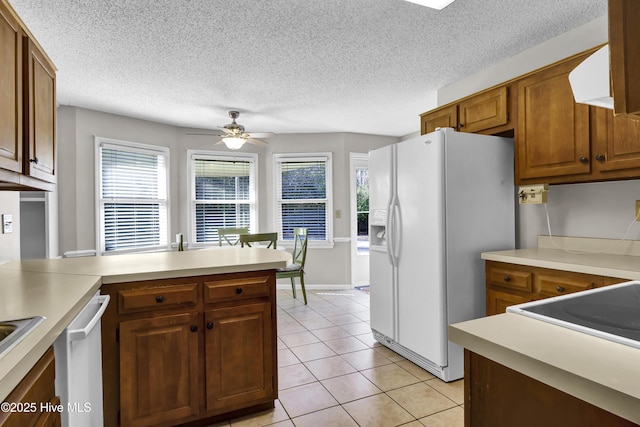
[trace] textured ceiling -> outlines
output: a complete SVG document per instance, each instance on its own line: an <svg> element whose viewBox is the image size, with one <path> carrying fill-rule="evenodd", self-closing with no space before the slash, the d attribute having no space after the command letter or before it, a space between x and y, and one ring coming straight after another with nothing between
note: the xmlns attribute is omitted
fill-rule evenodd
<svg viewBox="0 0 640 427"><path fill-rule="evenodd" d="M398 0L9 0L58 68L58 103L82 107L186 127L211 128L231 122L226 113L232 108L241 111L240 121L248 131L286 133L311 132L353 132L400 136L419 130L418 114L435 106L435 90L606 13L607 0L458 0L441 11Z"/></svg>

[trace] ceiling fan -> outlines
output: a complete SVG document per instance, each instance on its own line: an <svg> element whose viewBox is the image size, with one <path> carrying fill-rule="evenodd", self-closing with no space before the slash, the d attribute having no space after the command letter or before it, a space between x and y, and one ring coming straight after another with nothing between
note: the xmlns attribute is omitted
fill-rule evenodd
<svg viewBox="0 0 640 427"><path fill-rule="evenodd" d="M268 145L267 143L255 138L266 138L274 136L276 135L270 132L262 133L246 133L243 125L237 123L236 120L240 114L238 111L229 111L229 115L232 119L232 123L217 128L225 132L221 134L211 134L189 133L189 135L216 135L222 139L216 143L216 145L224 143L229 149L236 150L241 148L246 143L262 146Z"/></svg>

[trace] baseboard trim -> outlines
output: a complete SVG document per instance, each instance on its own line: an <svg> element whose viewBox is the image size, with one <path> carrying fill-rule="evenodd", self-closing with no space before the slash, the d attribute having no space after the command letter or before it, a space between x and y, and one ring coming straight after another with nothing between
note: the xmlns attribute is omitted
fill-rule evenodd
<svg viewBox="0 0 640 427"><path fill-rule="evenodd" d="M350 290L354 287L350 284L305 284L305 290L324 290L328 291L343 290ZM279 283L276 285L276 289L286 290L287 289L291 289L291 283ZM296 289L300 288L299 282L296 280Z"/></svg>

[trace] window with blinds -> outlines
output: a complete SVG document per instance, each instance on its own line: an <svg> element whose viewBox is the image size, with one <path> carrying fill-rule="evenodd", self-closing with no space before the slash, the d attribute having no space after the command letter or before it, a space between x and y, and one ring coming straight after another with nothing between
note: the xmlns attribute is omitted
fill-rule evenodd
<svg viewBox="0 0 640 427"><path fill-rule="evenodd" d="M318 154L292 155L274 155L277 206L276 213L277 228L282 240L292 240L294 227L308 227L308 240L332 242L331 207L331 153L320 153Z"/></svg>
<svg viewBox="0 0 640 427"><path fill-rule="evenodd" d="M102 253L122 251L150 250L168 247L168 199L167 195L169 152L168 148L96 138L98 198L99 202L98 217L100 248Z"/></svg>
<svg viewBox="0 0 640 427"><path fill-rule="evenodd" d="M190 152L191 205L192 241L202 245L218 243L218 236L217 229L222 228L244 228L255 229L256 215L256 183L255 179L256 171L257 155L253 154L228 156Z"/></svg>

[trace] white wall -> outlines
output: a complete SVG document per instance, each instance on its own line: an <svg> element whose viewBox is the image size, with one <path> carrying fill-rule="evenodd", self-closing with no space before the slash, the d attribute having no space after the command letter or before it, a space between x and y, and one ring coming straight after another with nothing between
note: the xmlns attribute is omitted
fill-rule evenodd
<svg viewBox="0 0 640 427"><path fill-rule="evenodd" d="M622 238L635 215L635 200L640 198L640 180L614 182L562 185L551 185L548 206L552 234L579 237ZM607 17L603 16L573 30L559 36L446 87L441 88L438 92L439 106L448 103L511 79L608 41ZM537 246L537 236L548 233L547 221L544 206L527 205L517 207L517 243L519 248L531 248ZM633 240L640 239L640 226L634 225L628 237Z"/></svg>
<svg viewBox="0 0 640 427"><path fill-rule="evenodd" d="M74 107L60 107L58 111L59 129L59 189L60 254L70 250L96 249L95 218L94 135L104 137L169 147L171 151L170 172L171 236L180 231L187 236L189 198L187 176L187 150L229 151L223 146L214 144L216 137L187 135L187 133L203 131L177 127ZM272 153L332 152L333 165L333 211L341 210L341 218L334 218L334 238L349 238L349 152L367 153L371 149L397 142L399 138L370 135L343 133L326 134L284 134L269 139L269 145L263 148L247 145L241 151L258 153L259 211L259 231L274 231L275 225L273 194L273 172ZM334 284L342 285L350 283L350 242L336 242L333 249L308 249L306 281L310 284Z"/></svg>
<svg viewBox="0 0 640 427"><path fill-rule="evenodd" d="M13 217L13 232L9 234L3 234L0 228L0 262L15 260L20 260L20 223L20 193L16 191L7 191L5 192L0 192L0 218L2 214L11 214Z"/></svg>

